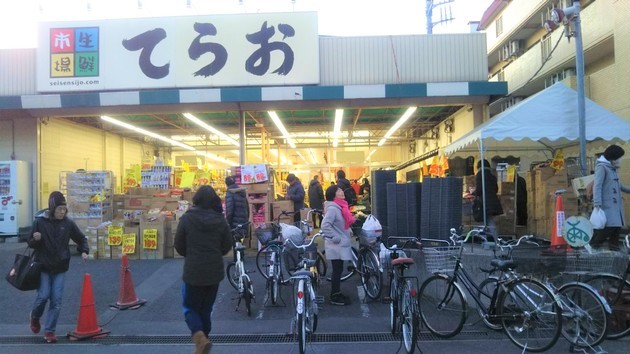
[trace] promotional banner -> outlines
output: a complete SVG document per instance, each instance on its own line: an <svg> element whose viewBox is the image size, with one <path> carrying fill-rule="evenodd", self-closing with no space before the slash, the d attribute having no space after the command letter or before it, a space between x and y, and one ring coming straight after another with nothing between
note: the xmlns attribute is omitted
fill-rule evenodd
<svg viewBox="0 0 630 354"><path fill-rule="evenodd" d="M123 19L70 22L41 22L38 36L39 42L37 53L37 87L39 92L82 91L164 88L285 85L319 84L319 42L316 12L296 12L292 13L266 13Z"/></svg>

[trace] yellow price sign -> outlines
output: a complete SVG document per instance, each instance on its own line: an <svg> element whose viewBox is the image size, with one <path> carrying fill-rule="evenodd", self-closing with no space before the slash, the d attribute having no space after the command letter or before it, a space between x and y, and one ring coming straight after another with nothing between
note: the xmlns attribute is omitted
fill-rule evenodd
<svg viewBox="0 0 630 354"><path fill-rule="evenodd" d="M123 234L122 237L122 253L125 254L131 254L135 253L136 241L136 234L134 233L131 233L127 234Z"/></svg>
<svg viewBox="0 0 630 354"><path fill-rule="evenodd" d="M123 228L120 226L108 226L108 245L111 246L117 246L122 244L122 240Z"/></svg>
<svg viewBox="0 0 630 354"><path fill-rule="evenodd" d="M143 230L143 248L146 249L157 249L157 229L147 229Z"/></svg>

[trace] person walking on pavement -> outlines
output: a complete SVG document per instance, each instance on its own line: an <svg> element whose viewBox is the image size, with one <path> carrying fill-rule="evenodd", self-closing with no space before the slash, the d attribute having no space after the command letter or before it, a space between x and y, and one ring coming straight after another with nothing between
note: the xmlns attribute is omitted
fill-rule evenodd
<svg viewBox="0 0 630 354"><path fill-rule="evenodd" d="M496 238L497 234L496 222L493 217L504 213L499 199L497 195L498 191L498 183L497 179L492 172L490 163L485 159L477 163L477 169L478 171L475 177L475 190L472 194L479 198L485 198L485 209L486 221L489 235ZM483 175L483 184L482 181L482 163L484 168ZM485 191L482 190L484 185L485 187Z"/></svg>
<svg viewBox="0 0 630 354"><path fill-rule="evenodd" d="M325 246L326 258L331 261L332 266L330 303L333 305L347 305L351 303L350 299L341 292L340 285L344 261L351 261L353 257L351 246L351 233L350 226L356 221L350 212L342 189L337 186L331 186L326 189L324 208L325 214L321 226L321 230L325 236Z"/></svg>
<svg viewBox="0 0 630 354"><path fill-rule="evenodd" d="M295 212L294 217L294 222L297 223L300 221L300 210L304 207L304 203L305 193L304 188L299 179L292 173L287 176L286 180L289 184L287 190L286 199L293 201L294 209Z"/></svg>
<svg viewBox="0 0 630 354"><path fill-rule="evenodd" d="M182 291L183 299L182 305L186 324L190 329L195 347L195 354L209 353L212 343L208 338L211 329L211 314L221 281L224 277L223 257L232 249L233 240L230 229L223 215L221 200L212 187L204 185L193 196L193 207L186 212L180 219L175 236L175 248L180 255L184 256L183 279Z"/></svg>
<svg viewBox="0 0 630 354"><path fill-rule="evenodd" d="M597 160L595 170L595 176L593 184L593 207L602 209L606 217L605 228L594 230L594 234L590 244L595 248L600 248L607 239L610 250L619 250L619 237L620 229L626 225L624 218L624 207L621 192L630 193L630 187L622 185L619 179L618 170L621 166L621 158L625 153L624 149L617 145L610 145Z"/></svg>
<svg viewBox="0 0 630 354"><path fill-rule="evenodd" d="M57 339L55 332L61 308L65 279L65 275L69 268L71 253L68 242L72 239L76 243L83 260L87 260L89 249L86 237L73 220L67 217L67 210L65 197L61 192L55 191L50 194L48 204L48 210L35 218L32 228L33 232L28 239L28 246L34 249L35 257L42 265L40 285L37 291L37 295L30 314L30 328L33 333L39 333L41 328L40 319L44 311L47 301L49 305L44 329L45 333L44 339L48 343L55 343Z"/></svg>
<svg viewBox="0 0 630 354"><path fill-rule="evenodd" d="M231 229L235 228L239 225L243 225L249 221L249 207L247 197L246 188L238 186L235 182L234 177L228 176L225 180L227 187L225 201L226 210L225 211L227 222ZM240 230L243 232L242 237L245 237L245 230Z"/></svg>
<svg viewBox="0 0 630 354"><path fill-rule="evenodd" d="M310 207L312 209L323 210L324 196L323 189L318 179L319 175L315 175L309 185L308 192ZM313 213L312 216L313 224L313 228L321 227L321 222L323 218L322 214L317 214Z"/></svg>

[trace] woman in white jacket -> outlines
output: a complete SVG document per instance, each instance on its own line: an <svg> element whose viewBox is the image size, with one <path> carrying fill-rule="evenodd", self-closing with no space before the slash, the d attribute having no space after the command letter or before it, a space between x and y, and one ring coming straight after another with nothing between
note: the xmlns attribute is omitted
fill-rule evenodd
<svg viewBox="0 0 630 354"><path fill-rule="evenodd" d="M331 261L332 267L330 304L343 306L350 304L350 299L340 291L340 282L344 261L349 261L353 259L351 244L351 237L352 233L350 227L355 221L348 207L343 190L335 185L326 188L324 208L324 217L321 224L321 229L325 236L325 246L326 258Z"/></svg>

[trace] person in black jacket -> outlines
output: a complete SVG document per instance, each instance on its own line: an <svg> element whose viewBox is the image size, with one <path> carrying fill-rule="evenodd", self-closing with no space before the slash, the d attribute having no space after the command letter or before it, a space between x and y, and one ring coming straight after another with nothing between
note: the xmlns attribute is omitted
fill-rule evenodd
<svg viewBox="0 0 630 354"><path fill-rule="evenodd" d="M300 210L304 207L304 203L305 193L304 188L299 179L292 173L287 175L286 181L290 184L287 188L286 199L293 201L294 209L295 212L294 217L294 222L300 222Z"/></svg>
<svg viewBox="0 0 630 354"><path fill-rule="evenodd" d="M45 325L45 340L49 343L55 343L57 339L55 334L57 321L60 313L65 276L69 268L71 253L69 247L70 238L76 243L84 261L88 258L89 249L86 237L73 220L67 217L66 199L61 192L55 191L49 195L49 207L47 211L36 217L33 226L33 233L29 236L28 245L35 250L35 258L42 264L41 282L37 291L37 295L30 314L30 327L33 333L39 333L41 328L40 319L48 301L49 305Z"/></svg>
<svg viewBox="0 0 630 354"><path fill-rule="evenodd" d="M496 224L493 217L504 213L499 199L497 195L498 191L498 184L497 179L492 172L490 163L484 159L483 162L483 167L484 171L483 176L484 184L482 184L482 161L477 162L477 169L478 171L475 177L475 190L472 194L479 198L483 198L484 194L486 203L485 207L486 223L489 235L497 236ZM485 192L482 192L482 190L485 184Z"/></svg>
<svg viewBox="0 0 630 354"><path fill-rule="evenodd" d="M182 291L184 316L191 333L196 349L195 353L208 353L212 345L208 338L211 328L211 313L218 292L219 284L224 277L223 257L232 249L233 240L230 229L222 212L221 200L212 187L204 185L193 196L193 207L186 212L180 219L175 236L175 248L180 255L184 256L183 281Z"/></svg>
<svg viewBox="0 0 630 354"><path fill-rule="evenodd" d="M355 192L346 176L345 172L343 170L339 170L336 172L337 180L336 185L344 191L345 199L349 206L356 205L357 201L357 197Z"/></svg>
<svg viewBox="0 0 630 354"><path fill-rule="evenodd" d="M226 211L226 217L228 224L232 229L235 228L239 225L243 225L249 221L249 208L246 189L245 187L239 187L235 182L234 177L226 177L225 181L227 188L225 200Z"/></svg>
<svg viewBox="0 0 630 354"><path fill-rule="evenodd" d="M308 192L310 207L312 209L316 209L323 212L323 207L324 195L322 186L318 180L319 176L315 175L311 181L309 185ZM321 227L321 222L323 218L322 214L317 214L313 213L312 216L313 224L313 228Z"/></svg>

